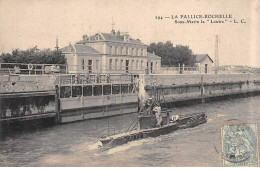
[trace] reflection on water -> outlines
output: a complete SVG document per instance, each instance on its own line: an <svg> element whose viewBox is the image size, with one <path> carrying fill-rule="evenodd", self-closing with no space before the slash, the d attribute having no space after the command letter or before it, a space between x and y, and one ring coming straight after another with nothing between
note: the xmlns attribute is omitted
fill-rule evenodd
<svg viewBox="0 0 260 170"><path fill-rule="evenodd" d="M260 123L260 119L258 115L260 114L260 96L244 98L204 104L179 108L173 108L173 113L183 114L201 111L205 111L208 117L208 122L204 124L191 129L186 129L177 131L170 134L154 138L150 138L132 142L103 152L100 152L97 148L99 144L98 141L99 137L109 134L124 132L136 117L138 113L124 115L102 119L90 120L51 127L14 136L0 142L0 165L3 166L222 166L221 153L221 127L223 124L238 123Z"/></svg>

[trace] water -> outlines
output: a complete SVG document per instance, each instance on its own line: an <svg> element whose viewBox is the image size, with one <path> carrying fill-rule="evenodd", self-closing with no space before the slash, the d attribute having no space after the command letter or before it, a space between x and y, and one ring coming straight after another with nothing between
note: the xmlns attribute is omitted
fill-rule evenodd
<svg viewBox="0 0 260 170"><path fill-rule="evenodd" d="M51 127L36 131L17 135L0 142L0 165L3 166L222 166L221 151L221 126L225 124L236 123L260 123L260 96L253 97L229 100L186 107L172 109L174 113L180 113L182 114L199 111L205 111L208 117L207 123L194 128L181 130L155 138L150 138L132 142L109 150L104 152L97 151L99 137L107 135L108 133L116 133L126 130L131 122L136 118L137 114L130 114L102 119L90 120Z"/></svg>

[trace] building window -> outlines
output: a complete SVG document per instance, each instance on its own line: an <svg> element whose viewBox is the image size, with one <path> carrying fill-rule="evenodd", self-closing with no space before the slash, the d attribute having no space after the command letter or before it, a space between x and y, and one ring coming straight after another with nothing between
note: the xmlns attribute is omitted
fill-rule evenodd
<svg viewBox="0 0 260 170"><path fill-rule="evenodd" d="M123 53L123 47L121 47L120 54L121 56Z"/></svg>
<svg viewBox="0 0 260 170"><path fill-rule="evenodd" d="M120 60L120 70L122 70L123 64L123 60Z"/></svg>
<svg viewBox="0 0 260 170"><path fill-rule="evenodd" d="M143 56L143 49L141 49L141 56Z"/></svg>
<svg viewBox="0 0 260 170"><path fill-rule="evenodd" d="M141 67L140 65L141 68L139 69L143 70L143 59L141 62Z"/></svg>
<svg viewBox="0 0 260 170"><path fill-rule="evenodd" d="M151 62L150 65L150 73L153 73L153 62Z"/></svg>
<svg viewBox="0 0 260 170"><path fill-rule="evenodd" d="M84 59L81 60L82 66L82 70L86 69L85 68L84 65L85 67L85 63Z"/></svg>
<svg viewBox="0 0 260 170"><path fill-rule="evenodd" d="M155 62L154 70L156 71L157 69L157 62Z"/></svg>
<svg viewBox="0 0 260 170"><path fill-rule="evenodd" d="M136 61L136 70L139 70L138 66L139 68L138 64L139 66L139 61L137 59Z"/></svg>
<svg viewBox="0 0 260 170"><path fill-rule="evenodd" d="M136 48L136 56L138 56L138 48Z"/></svg>
<svg viewBox="0 0 260 170"><path fill-rule="evenodd" d="M89 73L92 73L92 60L88 60L88 67Z"/></svg>
<svg viewBox="0 0 260 170"><path fill-rule="evenodd" d="M115 48L115 55L117 55L117 54L118 50L117 52L118 48L116 46Z"/></svg>
<svg viewBox="0 0 260 170"><path fill-rule="evenodd" d="M110 46L110 50L109 53L112 54L112 46Z"/></svg>
<svg viewBox="0 0 260 170"><path fill-rule="evenodd" d="M112 70L112 59L110 59L109 62L109 70Z"/></svg>
<svg viewBox="0 0 260 170"><path fill-rule="evenodd" d="M115 70L117 70L117 65L118 67L117 63L118 65L118 59L116 59L115 62Z"/></svg>
<svg viewBox="0 0 260 170"><path fill-rule="evenodd" d="M96 60L96 69L98 72L99 66L99 60Z"/></svg>
<svg viewBox="0 0 260 170"><path fill-rule="evenodd" d="M131 70L133 70L134 66L134 60L132 60L131 66Z"/></svg>
<svg viewBox="0 0 260 170"><path fill-rule="evenodd" d="M126 49L126 55L128 55L128 46Z"/></svg>
<svg viewBox="0 0 260 170"><path fill-rule="evenodd" d="M134 48L132 48L131 53L132 57L134 54Z"/></svg>

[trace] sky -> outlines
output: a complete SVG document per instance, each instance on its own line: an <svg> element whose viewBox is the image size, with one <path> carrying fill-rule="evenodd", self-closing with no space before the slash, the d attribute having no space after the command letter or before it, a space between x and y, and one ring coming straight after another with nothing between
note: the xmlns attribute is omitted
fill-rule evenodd
<svg viewBox="0 0 260 170"><path fill-rule="evenodd" d="M219 35L219 41L218 48L220 65L244 65L260 67L260 51L259 47L260 43L260 0L0 0L0 44L3 52L10 52L16 48L24 50L36 46L40 49L47 48L55 49L57 36L59 41L59 47L63 47L71 43L81 40L83 34L91 35L100 32L110 32L112 28L112 17L115 24L114 29L123 32L128 32L132 38L139 39L143 42L148 45L153 42L160 42L171 41L174 45L188 45L195 54L208 54L214 61L215 55L215 36ZM232 21L235 19L240 22L242 18L246 23L233 23L228 22L221 24L212 23L186 24L176 24L173 19L156 20L155 17L160 16L165 17L173 15L206 15L208 14L217 15L215 14L232 15Z"/></svg>

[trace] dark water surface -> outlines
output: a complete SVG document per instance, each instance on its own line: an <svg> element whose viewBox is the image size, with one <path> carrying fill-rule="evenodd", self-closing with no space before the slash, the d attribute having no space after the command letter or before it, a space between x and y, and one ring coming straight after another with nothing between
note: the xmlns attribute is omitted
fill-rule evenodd
<svg viewBox="0 0 260 170"><path fill-rule="evenodd" d="M257 123L259 128L260 118L260 96L236 99L179 108L173 108L173 113L179 113L183 114L201 111L205 111L208 117L208 123L189 129L181 130L155 138L150 138L132 142L109 150L104 152L98 152L97 147L99 137L107 135L109 133L116 133L126 130L131 122L136 118L137 114L130 114L107 118L103 119L91 120L55 126L33 132L29 132L5 139L4 141L0 141L0 166L222 166L221 151L221 126L225 124L238 123Z"/></svg>

